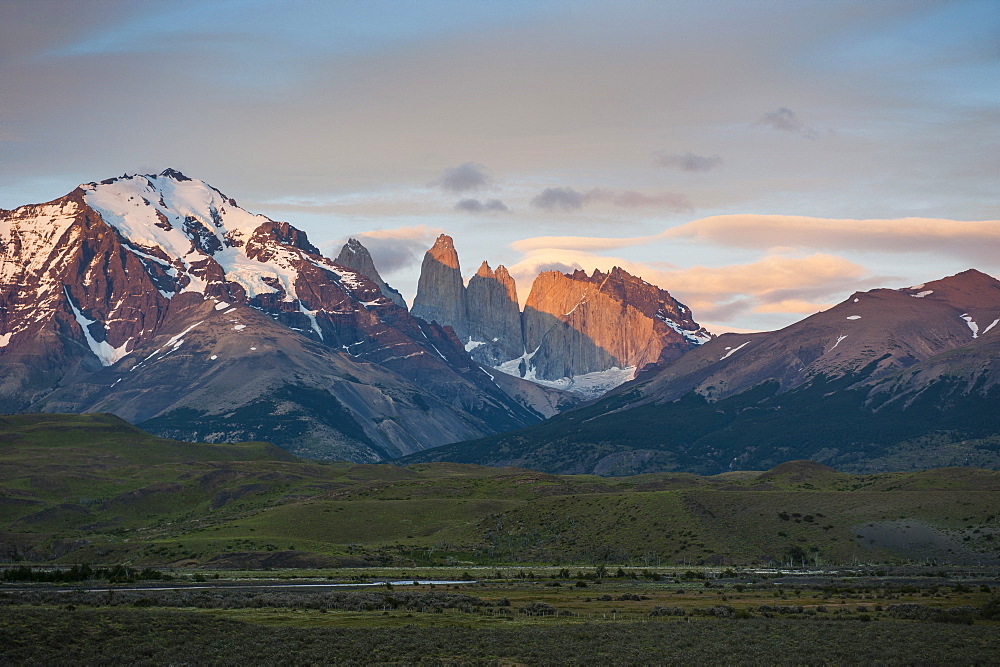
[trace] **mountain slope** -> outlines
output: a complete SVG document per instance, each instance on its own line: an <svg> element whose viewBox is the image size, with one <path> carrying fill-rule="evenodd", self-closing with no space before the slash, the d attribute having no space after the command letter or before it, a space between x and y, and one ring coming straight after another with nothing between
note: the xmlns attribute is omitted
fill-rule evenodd
<svg viewBox="0 0 1000 667"><path fill-rule="evenodd" d="M112 411L175 437L210 440L273 438L281 446L314 456L377 460L447 442L507 430L539 421L543 416L502 390L470 359L452 333L416 318L384 295L377 283L320 255L304 234L290 225L248 213L220 191L171 169L158 174L127 176L84 185L54 202L0 213L0 398L8 410Z"/></svg>
<svg viewBox="0 0 1000 667"><path fill-rule="evenodd" d="M790 459L811 458L848 470L916 469L943 465L974 465L1000 469L1000 416L995 409L1000 397L1000 319L1000 282L975 270L904 290L877 290L853 295L841 304L779 331L757 334L725 334L590 405L566 413L536 427L468 443L459 443L425 452L403 461L439 460L525 466L547 471L611 474L661 470L683 470L703 473L769 467Z"/></svg>

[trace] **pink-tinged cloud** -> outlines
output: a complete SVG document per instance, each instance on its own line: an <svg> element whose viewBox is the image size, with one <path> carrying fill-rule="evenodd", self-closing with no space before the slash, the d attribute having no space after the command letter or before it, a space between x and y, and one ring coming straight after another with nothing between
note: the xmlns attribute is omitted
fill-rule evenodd
<svg viewBox="0 0 1000 667"><path fill-rule="evenodd" d="M963 258L974 264L984 262L995 263L997 259L996 247L1000 247L1000 220L968 221L922 218L878 219L833 219L799 216L754 215L747 214L708 217L670 228L656 234L626 238L562 236L536 237L516 241L510 246L522 252L551 248L571 250L609 250L643 245L667 239L683 238L725 246L767 251L784 250L872 252L894 253L931 252Z"/></svg>
<svg viewBox="0 0 1000 667"><path fill-rule="evenodd" d="M656 238L687 238L729 246L752 249L768 249L778 247L793 247L832 251L925 252L946 253L974 260L996 261L996 248L1000 246L1000 220L968 221L922 218L880 219L831 219L797 216L729 215L705 218L665 230Z"/></svg>

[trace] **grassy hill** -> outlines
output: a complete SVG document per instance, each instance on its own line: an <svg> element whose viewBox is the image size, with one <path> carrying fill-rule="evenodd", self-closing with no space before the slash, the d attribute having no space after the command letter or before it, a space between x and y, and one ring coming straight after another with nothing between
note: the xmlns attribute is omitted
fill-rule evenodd
<svg viewBox="0 0 1000 667"><path fill-rule="evenodd" d="M966 468L853 476L809 461L785 463L765 472L737 472L708 477L679 473L657 473L629 477L561 476L520 469L428 462L408 466L305 462L263 442L217 445L161 440L108 415L45 415L0 417L0 562L114 563L232 567L296 567L512 563L577 564L618 563L645 566L787 562L822 564L916 559L959 563L1000 562L1000 522L997 509L1000 472Z"/></svg>

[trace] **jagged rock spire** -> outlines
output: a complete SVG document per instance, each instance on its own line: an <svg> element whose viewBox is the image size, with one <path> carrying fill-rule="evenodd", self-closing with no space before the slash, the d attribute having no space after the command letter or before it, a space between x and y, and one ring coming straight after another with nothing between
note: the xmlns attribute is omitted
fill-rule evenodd
<svg viewBox="0 0 1000 667"><path fill-rule="evenodd" d="M466 291L461 272L458 255L452 237L441 234L423 258L417 292L413 302L412 314L428 321L435 321L442 325L450 325L462 342L469 341L469 324Z"/></svg>
<svg viewBox="0 0 1000 667"><path fill-rule="evenodd" d="M406 304L401 294L382 279L367 248L356 239L350 237L335 260L336 264L343 266L364 275L378 285L381 292L395 304L405 308Z"/></svg>
<svg viewBox="0 0 1000 667"><path fill-rule="evenodd" d="M520 312L514 280L501 264L494 272L484 260L475 276L470 279L467 291L470 339L467 346L474 359L491 366L497 366L505 362L522 356L524 351Z"/></svg>

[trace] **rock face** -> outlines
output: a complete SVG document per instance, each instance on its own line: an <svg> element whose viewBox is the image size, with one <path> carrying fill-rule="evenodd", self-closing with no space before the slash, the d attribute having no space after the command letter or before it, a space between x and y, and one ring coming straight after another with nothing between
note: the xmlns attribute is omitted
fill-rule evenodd
<svg viewBox="0 0 1000 667"><path fill-rule="evenodd" d="M642 368L649 364L674 360L692 348L710 340L710 335L692 319L690 311L663 290L616 267L606 274L596 270L589 276L580 269L569 275L553 271L541 273L533 283L523 314L525 349L531 351L525 357L526 374L545 381L603 371L613 368Z"/></svg>
<svg viewBox="0 0 1000 667"><path fill-rule="evenodd" d="M352 237L342 248L334 263L352 270L372 280L379 288L382 294L398 306L405 308L406 304L401 294L382 279L367 248Z"/></svg>
<svg viewBox="0 0 1000 667"><path fill-rule="evenodd" d="M437 322L442 325L451 326L460 340L466 342L469 338L469 324L465 285L462 276L457 252L452 237L442 234L436 240L432 248L426 252L422 263L417 292L411 310L412 314L430 322Z"/></svg>
<svg viewBox="0 0 1000 667"><path fill-rule="evenodd" d="M464 288L457 253L450 237L442 236L425 256L413 313L451 327L476 361L510 375L593 398L634 377L637 371L648 365L671 361L712 337L692 319L690 311L667 292L616 267L608 275L598 271L589 276L581 270L568 275L552 271L541 273L534 281L523 314L520 310L515 282L502 264L493 271L485 261Z"/></svg>
<svg viewBox="0 0 1000 667"><path fill-rule="evenodd" d="M517 433L447 446L416 455L424 460L524 466L551 472L615 474L677 470L707 474L732 470L765 469L789 460L810 459L857 473L968 465L1000 469L996 448L1000 429L1000 281L978 271L969 270L954 276L903 289L878 289L853 295L834 307L778 331L754 334L725 334L589 404Z"/></svg>
<svg viewBox="0 0 1000 667"><path fill-rule="evenodd" d="M0 403L6 411L109 411L170 437L220 442L235 439L267 439L294 452L317 457L373 461L452 441L524 426L542 419L526 399L513 398L473 362L451 331L416 318L384 295L378 283L322 256L299 229L241 209L234 200L202 182L170 169L159 174L126 176L85 184L54 202L0 212Z"/></svg>
<svg viewBox="0 0 1000 667"><path fill-rule="evenodd" d="M470 280L466 291L469 327L469 339L465 347L478 362L495 368L508 360L520 357L524 350L521 317L515 282L503 265L498 266L494 272L484 260L477 273Z"/></svg>

